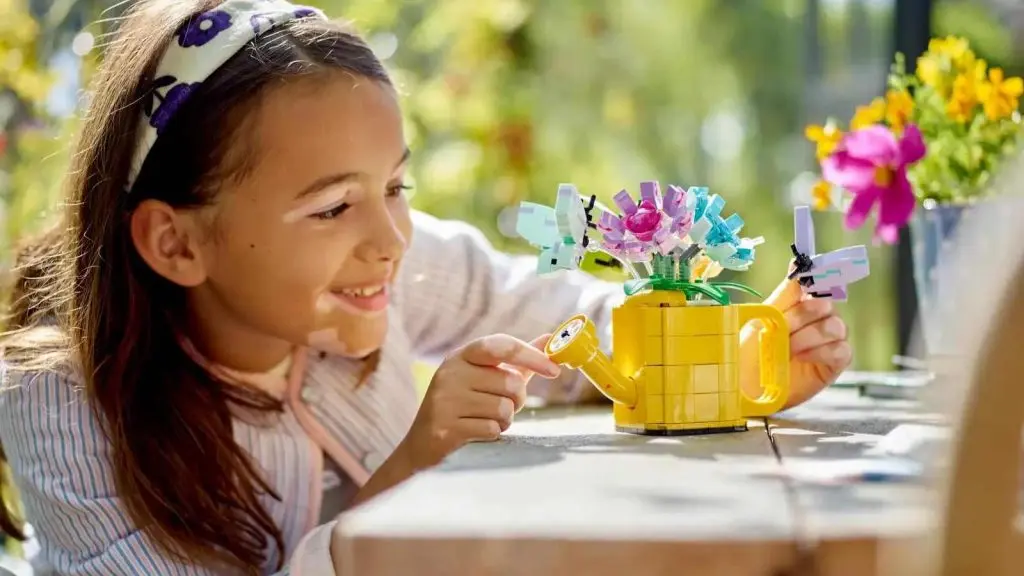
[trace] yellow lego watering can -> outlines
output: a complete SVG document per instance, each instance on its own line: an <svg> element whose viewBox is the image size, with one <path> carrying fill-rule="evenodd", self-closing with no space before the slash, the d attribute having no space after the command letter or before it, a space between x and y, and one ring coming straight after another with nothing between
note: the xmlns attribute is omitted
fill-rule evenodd
<svg viewBox="0 0 1024 576"><path fill-rule="evenodd" d="M688 301L680 292L655 290L631 296L612 312L612 359L602 352L594 324L584 314L573 316L561 325L546 344L545 353L555 362L578 370L614 403L613 410L617 431L653 435L678 435L747 430L746 418L770 415L782 409L789 396L789 329L782 312L771 306L762 304L719 304L709 300ZM761 397L751 398L740 387L740 329L753 320L762 321L764 328L759 336Z"/></svg>

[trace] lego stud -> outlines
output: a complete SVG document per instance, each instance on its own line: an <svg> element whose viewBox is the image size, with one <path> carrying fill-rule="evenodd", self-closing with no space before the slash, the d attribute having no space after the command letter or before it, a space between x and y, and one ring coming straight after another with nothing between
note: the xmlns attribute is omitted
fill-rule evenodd
<svg viewBox="0 0 1024 576"><path fill-rule="evenodd" d="M561 350L575 338L583 328L585 324L585 320L581 318L574 318L567 322L564 326L558 333L554 334L549 345L550 353L554 354Z"/></svg>

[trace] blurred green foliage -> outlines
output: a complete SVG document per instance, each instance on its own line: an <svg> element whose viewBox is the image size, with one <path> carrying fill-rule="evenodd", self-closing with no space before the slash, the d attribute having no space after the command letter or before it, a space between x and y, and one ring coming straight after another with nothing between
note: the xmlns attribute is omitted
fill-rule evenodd
<svg viewBox="0 0 1024 576"><path fill-rule="evenodd" d="M649 178L686 185L707 185L728 200L727 211L739 211L746 221L745 235L767 237L755 265L742 281L767 292L783 277L791 253L791 186L800 173L813 167L812 149L802 139L803 123L822 116L820 106L847 117L853 106L821 95L852 85L864 90L860 69L877 70L877 84L852 100L865 101L882 90L891 44L891 5L877 2L789 0L305 0L332 15L352 19L389 66L401 90L413 160L414 206L442 217L465 219L480 227L500 248L529 251L524 242L509 238L498 220L521 200L551 202L559 182L572 182L607 203L615 192ZM0 0L0 198L4 215L3 255L15 240L33 229L56 204L74 117L52 118L41 105L54 76L47 65L83 29L74 22L94 22L111 3L92 0L49 2L47 14L29 15L29 0ZM873 247L871 278L852 287L852 299L843 312L850 322L859 368L884 368L895 349L891 248ZM985 22L963 32L992 60L1009 59L1008 35L998 22ZM842 231L839 214L818 215L818 243L822 249L869 241L870 230L852 234ZM938 10L937 27L967 22ZM108 31L109 21L83 28L97 38Z"/></svg>
<svg viewBox="0 0 1024 576"><path fill-rule="evenodd" d="M326 12L351 18L376 46L398 47L388 62L403 90L418 191L414 204L437 215L468 220L481 227L500 247L516 251L530 250L524 242L503 235L498 216L524 199L551 203L558 182L573 182L608 205L613 194L647 179L689 185L705 184L728 199L727 211L739 211L746 221L745 235L765 235L769 242L758 250L758 261L742 280L767 292L781 279L787 267L792 231L789 183L814 160L798 148L805 116L806 2L778 0L752 2L701 0L550 2L515 0L461 0L384 3L374 0L319 0ZM862 368L885 367L896 345L889 249L874 249L872 279L853 287L853 302L846 308ZM825 10L820 24L821 50L837 56L839 69L851 61L846 40L850 20L844 11ZM866 10L872 38L863 44L876 52L853 55L863 60L877 60L883 75L889 51L875 48L890 40L888 8ZM867 234L845 234L837 214L818 218L820 247L868 241Z"/></svg>
<svg viewBox="0 0 1024 576"><path fill-rule="evenodd" d="M999 21L998 16L981 3L958 0L945 0L937 3L933 15L934 36L944 37L950 35L962 37L969 41L973 51L981 58L985 59L990 65L1004 68L1009 76L1019 75L1023 72L1020 60L1015 58L1012 32Z"/></svg>

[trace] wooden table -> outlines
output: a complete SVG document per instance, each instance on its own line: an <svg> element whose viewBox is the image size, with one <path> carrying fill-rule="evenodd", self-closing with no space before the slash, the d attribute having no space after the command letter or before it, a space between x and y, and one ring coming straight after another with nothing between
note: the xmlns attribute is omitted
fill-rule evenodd
<svg viewBox="0 0 1024 576"><path fill-rule="evenodd" d="M752 421L746 433L660 438L615 433L609 406L523 411L501 442L471 445L452 455L441 467L423 474L342 518L348 544L346 575L433 575L692 574L697 575L874 574L882 543L916 537L931 524L933 507L920 479L874 481L830 478L826 472L867 459L874 463L905 464L907 458L889 453L908 429L922 425L941 432L937 416L919 412L911 400L871 400L850 389L830 389L805 405L765 421Z"/></svg>

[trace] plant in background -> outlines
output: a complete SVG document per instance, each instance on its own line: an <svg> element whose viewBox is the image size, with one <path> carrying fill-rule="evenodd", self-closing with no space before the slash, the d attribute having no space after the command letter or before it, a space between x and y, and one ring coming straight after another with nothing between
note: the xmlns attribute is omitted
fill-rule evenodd
<svg viewBox="0 0 1024 576"><path fill-rule="evenodd" d="M880 205L876 235L882 242L895 242L898 230L908 222L918 201L927 204L967 204L988 196L993 178L1007 157L1017 150L1021 124L1019 99L1024 92L1024 81L1016 77L1006 78L1002 69L989 66L974 54L965 38L951 37L932 39L927 52L918 59L915 74L907 74L904 57L898 53L888 79L886 95L857 108L845 133L835 119L829 119L823 126L808 126L806 135L815 145L823 176L812 192L815 208L823 210L838 206L846 212L846 225L851 228L861 227L875 204Z"/></svg>

